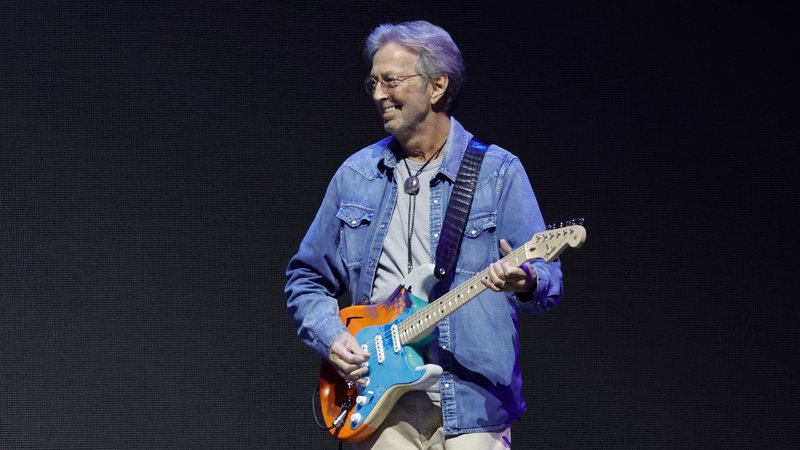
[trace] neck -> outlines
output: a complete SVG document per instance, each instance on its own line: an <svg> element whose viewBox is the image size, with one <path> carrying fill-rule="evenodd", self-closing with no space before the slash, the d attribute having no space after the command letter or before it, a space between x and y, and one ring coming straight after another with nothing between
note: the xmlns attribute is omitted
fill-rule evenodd
<svg viewBox="0 0 800 450"><path fill-rule="evenodd" d="M447 115L437 116L430 124L422 124L416 132L407 137L395 136L403 152L410 160L418 162L423 162L427 161L440 149L447 139L450 128L450 120Z"/></svg>

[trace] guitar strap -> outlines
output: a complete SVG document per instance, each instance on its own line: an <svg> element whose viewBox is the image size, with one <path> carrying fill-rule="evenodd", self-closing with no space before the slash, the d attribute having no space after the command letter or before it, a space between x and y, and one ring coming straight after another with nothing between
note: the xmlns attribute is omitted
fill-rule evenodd
<svg viewBox="0 0 800 450"><path fill-rule="evenodd" d="M480 169L485 153L489 146L473 137L468 145L460 166L454 185L442 227L440 239L436 250L434 275L439 279L444 279L453 267L460 245L475 190Z"/></svg>

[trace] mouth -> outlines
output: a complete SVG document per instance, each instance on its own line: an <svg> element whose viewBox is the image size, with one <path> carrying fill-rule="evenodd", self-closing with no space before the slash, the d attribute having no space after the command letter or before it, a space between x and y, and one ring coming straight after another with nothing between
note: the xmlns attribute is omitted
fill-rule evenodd
<svg viewBox="0 0 800 450"><path fill-rule="evenodd" d="M387 106L381 109L384 114L386 113L390 113L395 111L399 111L401 108L401 107L393 105L389 106Z"/></svg>

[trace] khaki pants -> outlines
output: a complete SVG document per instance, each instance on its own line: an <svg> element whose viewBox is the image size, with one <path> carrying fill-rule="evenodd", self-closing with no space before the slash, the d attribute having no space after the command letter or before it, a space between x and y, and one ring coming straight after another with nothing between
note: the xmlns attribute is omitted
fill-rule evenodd
<svg viewBox="0 0 800 450"><path fill-rule="evenodd" d="M425 392L411 392L403 395L378 429L368 439L353 445L355 450L506 450L511 448L511 428L495 432L471 433L446 437L443 433L441 407L436 403L432 402Z"/></svg>

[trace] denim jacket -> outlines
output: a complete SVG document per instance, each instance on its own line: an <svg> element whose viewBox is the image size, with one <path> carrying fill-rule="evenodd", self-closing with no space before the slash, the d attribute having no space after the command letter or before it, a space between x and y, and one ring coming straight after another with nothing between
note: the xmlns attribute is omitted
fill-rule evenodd
<svg viewBox="0 0 800 450"><path fill-rule="evenodd" d="M286 292L288 307L301 339L325 358L334 339L347 330L338 317L338 297L347 291L355 304L368 304L377 265L396 201L398 188L393 177L397 159L389 144L393 138L388 137L355 153L338 169L329 185L321 206L298 251L288 264ZM450 435L471 432L492 431L510 426L525 410L518 359L519 351L518 312L541 313L555 306L562 293L560 262L533 260L538 285L529 302L511 293L486 291L443 320L438 327L439 363L445 371L439 383L445 434ZM455 270L454 286L462 283L500 258L499 239L506 239L513 248L519 247L545 228L539 207L524 169L517 157L495 145L491 145L484 157ZM452 117L451 126L441 166L431 185L430 210L431 250L434 255L447 205L463 155L472 136Z"/></svg>

